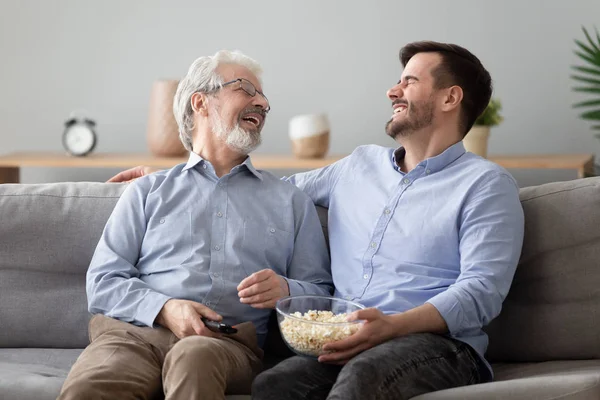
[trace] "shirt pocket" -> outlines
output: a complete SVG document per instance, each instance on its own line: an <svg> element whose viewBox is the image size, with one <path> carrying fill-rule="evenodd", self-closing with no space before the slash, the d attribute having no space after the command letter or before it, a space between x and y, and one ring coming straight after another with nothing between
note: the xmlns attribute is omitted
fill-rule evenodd
<svg viewBox="0 0 600 400"><path fill-rule="evenodd" d="M155 218L151 226L153 226L151 240L148 241L149 250L155 260L153 269L158 269L151 272L161 272L157 270L168 270L174 266L178 266L182 264L192 256L192 247L191 212L187 211L174 214L169 214Z"/></svg>
<svg viewBox="0 0 600 400"><path fill-rule="evenodd" d="M248 275L266 268L272 269L279 275L286 276L287 267L292 258L294 245L294 235L277 227L274 223L266 221L261 222L248 219L244 221L243 235L243 245L244 255L241 261L245 273Z"/></svg>

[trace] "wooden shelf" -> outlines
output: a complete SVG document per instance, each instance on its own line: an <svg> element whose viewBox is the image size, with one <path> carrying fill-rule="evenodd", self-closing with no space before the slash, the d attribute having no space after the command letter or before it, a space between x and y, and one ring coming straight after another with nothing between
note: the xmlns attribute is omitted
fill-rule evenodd
<svg viewBox="0 0 600 400"><path fill-rule="evenodd" d="M63 153L41 152L16 152L0 157L0 183L18 183L20 168L25 167L99 168L119 168L124 169L140 165L144 165L159 168L170 168L176 165L187 161L188 157L166 158L155 157L148 154L104 153L93 153L84 157L75 157ZM594 156L590 154L552 154L548 155L530 155L488 156L490 160L508 169L571 169L576 170L579 178L593 175L594 169ZM255 167L261 169L275 169L306 170L321 168L330 164L345 156L332 156L320 159L300 159L290 155L280 155L252 154L252 162Z"/></svg>
<svg viewBox="0 0 600 400"><path fill-rule="evenodd" d="M0 183L19 183L19 168L24 167L52 167L75 168L120 168L124 169L140 165L166 169L187 161L188 157L161 158L146 154L108 153L95 153L82 157L75 157L64 153L42 152L15 152L0 157ZM256 168L265 170L272 169L307 170L324 167L342 158L344 156L334 156L318 159L300 159L290 155L280 155L252 154L252 163Z"/></svg>
<svg viewBox="0 0 600 400"><path fill-rule="evenodd" d="M76 157L60 153L38 152L17 152L0 157L0 166L7 167L89 167L124 168L142 165L163 168L170 168L178 164L187 162L188 157L161 158L146 154L108 153L95 153L82 157ZM314 169L328 165L342 158L333 156L320 159L301 159L283 155L265 155L257 154L252 156L252 163L256 168L265 169Z"/></svg>

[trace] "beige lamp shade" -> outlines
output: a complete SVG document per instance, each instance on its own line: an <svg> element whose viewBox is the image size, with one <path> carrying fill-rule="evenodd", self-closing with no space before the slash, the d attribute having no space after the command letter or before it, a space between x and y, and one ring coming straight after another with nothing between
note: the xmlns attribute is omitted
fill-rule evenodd
<svg viewBox="0 0 600 400"><path fill-rule="evenodd" d="M147 132L147 141L150 152L156 156L163 157L179 157L185 155L187 151L184 147L179 138L179 130L173 114L173 100L179 81L175 80L160 80L153 83L150 99Z"/></svg>

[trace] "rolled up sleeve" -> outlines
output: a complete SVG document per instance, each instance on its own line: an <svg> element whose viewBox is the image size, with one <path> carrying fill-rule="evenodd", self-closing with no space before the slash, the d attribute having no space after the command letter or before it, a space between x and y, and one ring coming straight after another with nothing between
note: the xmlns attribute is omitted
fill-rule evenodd
<svg viewBox="0 0 600 400"><path fill-rule="evenodd" d="M504 300L510 288L521 252L524 233L524 219L523 210L519 200L519 190L512 178L504 174L495 174L477 187L467 198L462 211L459 232L460 274L456 282L445 291L428 300L440 313L446 322L450 333L454 335L460 332L485 326L499 314Z"/></svg>

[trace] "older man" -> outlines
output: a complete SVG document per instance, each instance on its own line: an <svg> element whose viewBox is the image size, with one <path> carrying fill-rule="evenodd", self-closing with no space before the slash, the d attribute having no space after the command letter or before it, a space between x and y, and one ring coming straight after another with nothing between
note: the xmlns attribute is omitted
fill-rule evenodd
<svg viewBox="0 0 600 400"><path fill-rule="evenodd" d="M88 309L95 314L90 323L91 343L74 365L62 389L59 399L149 399L164 391L166 399L223 399L226 393L248 393L253 377L261 370L262 345L270 312L278 298L292 294L329 294L331 287L328 253L316 212L310 199L297 188L253 167L248 154L260 144L260 133L270 106L259 81L260 68L255 61L237 52L221 51L211 57L201 57L192 64L185 78L180 82L174 101L174 110L183 144L191 152L187 163L137 180L125 189L108 221L92 260L87 276ZM204 323L209 320L236 325L237 333L229 335L214 332Z"/></svg>
<svg viewBox="0 0 600 400"><path fill-rule="evenodd" d="M399 144L395 149L371 145L359 147L349 156L325 168L292 176L289 180L309 195L316 204L329 208L329 224L332 270L336 296L357 301L369 307L350 316L364 321L362 328L350 338L323 346L328 353L315 360L294 356L257 376L251 394L257 400L316 399L408 399L423 393L489 381L493 372L484 357L488 340L482 328L498 315L510 287L521 249L524 230L524 219L516 182L506 170L465 150L461 141L488 103L492 92L491 77L478 58L458 45L433 42L414 42L402 48L400 54L403 70L400 80L387 92L393 110L385 132ZM117 175L113 180L126 180L145 175L144 167L137 167Z"/></svg>

